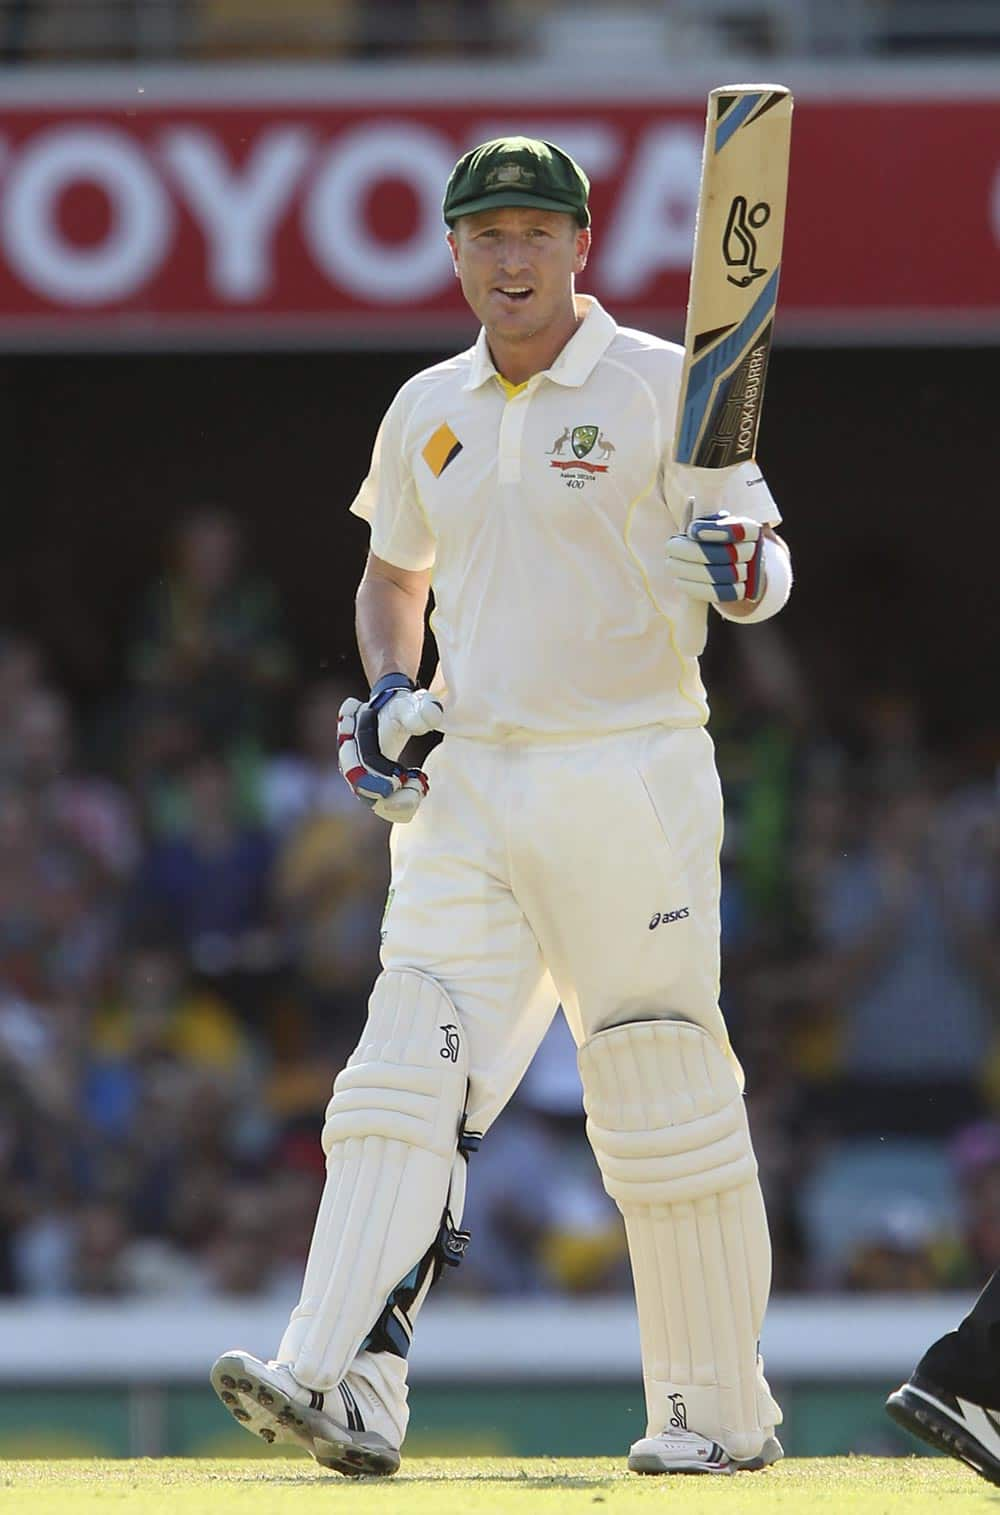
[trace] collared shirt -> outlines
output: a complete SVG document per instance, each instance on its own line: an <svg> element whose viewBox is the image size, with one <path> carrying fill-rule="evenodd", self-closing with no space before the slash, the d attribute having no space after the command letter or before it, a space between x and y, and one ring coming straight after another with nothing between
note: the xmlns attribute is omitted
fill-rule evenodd
<svg viewBox="0 0 1000 1515"><path fill-rule="evenodd" d="M652 724L688 727L704 724L709 713L697 662L706 638L707 607L678 592L666 568L664 546L693 516L722 509L777 525L779 513L755 463L722 470L681 469L670 458L683 358L682 348L642 332L619 327L594 298L576 297L584 318L553 364L507 397L483 331L473 348L416 375L399 390L379 429L370 472L350 509L371 525L371 551L404 570L432 569L433 622L446 692L448 731L483 740L525 740L604 733Z"/></svg>

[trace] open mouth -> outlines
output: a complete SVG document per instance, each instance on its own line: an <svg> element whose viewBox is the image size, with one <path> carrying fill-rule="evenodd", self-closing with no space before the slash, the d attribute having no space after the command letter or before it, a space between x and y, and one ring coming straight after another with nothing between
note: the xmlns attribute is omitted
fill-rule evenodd
<svg viewBox="0 0 1000 1515"><path fill-rule="evenodd" d="M494 289L505 303L512 305L526 303L532 297L533 291L529 286L505 286Z"/></svg>

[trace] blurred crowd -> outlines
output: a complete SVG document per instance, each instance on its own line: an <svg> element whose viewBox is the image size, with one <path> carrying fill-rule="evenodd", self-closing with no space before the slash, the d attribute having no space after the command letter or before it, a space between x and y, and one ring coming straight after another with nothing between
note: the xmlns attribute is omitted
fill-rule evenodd
<svg viewBox="0 0 1000 1515"><path fill-rule="evenodd" d="M971 56L1000 47L1000 18L993 0L968 0L965 5L928 6L927 0L850 0L837 6L822 0L625 0L610 8L603 0L419 0L0 0L0 59L9 63L175 59L194 62L253 60L258 62L481 59L541 59L572 65L686 64L694 58L748 57Z"/></svg>
<svg viewBox="0 0 1000 1515"><path fill-rule="evenodd" d="M337 710L347 688L303 681L276 586L252 570L239 522L209 507L179 520L166 545L164 571L135 604L123 687L110 710L73 709L27 630L0 633L0 1292L36 1296L295 1296L324 1172L318 1136L332 1081L357 1039L374 973L387 879L386 829L352 798L337 769ZM833 727L830 702L797 664L780 622L748 632L718 626L707 671L729 811L723 875L724 1009L747 1076L749 1108L775 1240L775 1282L782 1290L975 1287L1000 1260L1000 849L994 750L941 753L928 746L913 691L882 689ZM472 1159L466 1220L474 1241L449 1287L474 1293L600 1293L629 1287L622 1231L586 1145L573 1045L559 1016L515 1100Z"/></svg>

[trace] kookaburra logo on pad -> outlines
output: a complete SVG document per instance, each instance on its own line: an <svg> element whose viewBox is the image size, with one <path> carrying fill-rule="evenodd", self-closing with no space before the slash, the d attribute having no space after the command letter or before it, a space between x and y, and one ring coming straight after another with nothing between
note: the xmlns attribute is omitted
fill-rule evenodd
<svg viewBox="0 0 1000 1515"><path fill-rule="evenodd" d="M685 1402L680 1393L671 1393L669 1397L673 1411L669 1424L672 1429L687 1430L687 1414Z"/></svg>
<svg viewBox="0 0 1000 1515"><path fill-rule="evenodd" d="M728 267L745 270L739 277L727 273L728 281L738 287L745 288L768 272L768 268L757 266L758 246L755 231L761 229L770 218L771 208L765 201L761 201L749 208L746 196L738 195L732 200L723 237L722 252Z"/></svg>
<svg viewBox="0 0 1000 1515"><path fill-rule="evenodd" d="M440 1050L439 1055L442 1059L458 1062L460 1043L457 1026L451 1024L440 1026L445 1038L445 1044Z"/></svg>

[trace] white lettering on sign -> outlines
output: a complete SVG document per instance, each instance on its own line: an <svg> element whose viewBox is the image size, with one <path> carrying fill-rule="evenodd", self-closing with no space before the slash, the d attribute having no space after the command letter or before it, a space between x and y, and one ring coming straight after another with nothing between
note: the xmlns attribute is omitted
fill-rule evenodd
<svg viewBox="0 0 1000 1515"><path fill-rule="evenodd" d="M262 131L243 166L235 168L216 139L205 128L181 127L167 131L162 138L162 153L203 231L208 245L208 277L214 293L224 300L246 302L266 296L273 282L272 252L275 232L289 204L310 153L312 138L306 128L278 127Z"/></svg>
<svg viewBox="0 0 1000 1515"><path fill-rule="evenodd" d="M444 188L455 154L445 134L410 121L352 128L332 144L308 194L303 210L303 225L310 250L323 271L352 294L374 301L400 303L427 298L448 285L452 270L445 243L441 206ZM379 240L365 219L366 199L379 181L403 181L413 189L418 205L417 225L411 235L396 244Z"/></svg>
<svg viewBox="0 0 1000 1515"><path fill-rule="evenodd" d="M9 261L25 286L51 300L69 305L86 305L125 300L141 288L168 253L173 227L173 211L168 193L139 145L126 134L107 127L71 125L49 129L30 139L13 160L3 200L1 229ZM70 187L82 182L98 186L110 203L112 214L107 233L94 245L81 246L67 239L57 220L58 201Z"/></svg>
<svg viewBox="0 0 1000 1515"><path fill-rule="evenodd" d="M416 120L365 119L318 145L314 128L296 123L261 123L238 162L222 133L208 124L178 121L151 143L134 138L125 127L75 123L44 129L0 155L4 179L0 237L10 268L26 288L68 308L126 301L168 268L177 206L187 209L203 244L205 292L219 305L248 305L273 295L278 275L274 246L293 214L310 260L341 296L388 306L416 304L449 290L452 277L440 208L445 183L456 156L455 141L445 130ZM644 130L630 155L621 131L586 115L557 122L531 116L532 128L545 127L581 159L594 178L619 181L608 221L598 227L595 286L610 299L641 300L662 275L689 267L700 172L701 133L689 123L657 121ZM95 243L76 242L60 218L62 196L79 184L92 184L107 197L110 222ZM417 204L413 223L396 239L380 230L371 213L371 195L386 181L405 184ZM503 118L484 115L477 130L501 129ZM994 222L1000 220L1000 187L994 192Z"/></svg>
<svg viewBox="0 0 1000 1515"><path fill-rule="evenodd" d="M598 272L610 296L635 297L664 270L681 271L690 265L701 172L702 139L699 130L680 123L655 126L644 133L622 190L621 198L598 260Z"/></svg>

